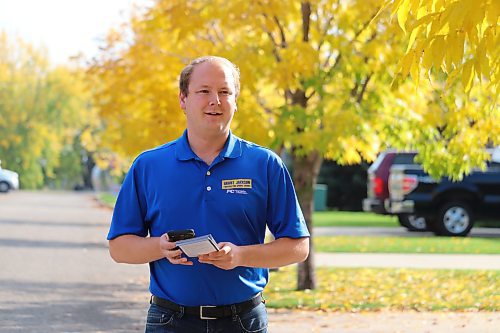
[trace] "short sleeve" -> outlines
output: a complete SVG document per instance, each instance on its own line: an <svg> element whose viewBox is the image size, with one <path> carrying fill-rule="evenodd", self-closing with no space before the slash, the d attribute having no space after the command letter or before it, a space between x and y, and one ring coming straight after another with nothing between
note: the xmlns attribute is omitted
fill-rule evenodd
<svg viewBox="0 0 500 333"><path fill-rule="evenodd" d="M113 213L111 224L107 239L110 240L125 234L131 234L146 237L148 233L148 228L145 219L147 211L147 206L144 193L144 182L141 181L141 174L138 159L133 164L128 172L120 189Z"/></svg>
<svg viewBox="0 0 500 333"><path fill-rule="evenodd" d="M294 238L308 237L310 235L298 201L291 177L286 167L280 159L276 157L277 158L270 161L268 173L269 177L268 182L268 198L267 221L268 227L275 238L287 237Z"/></svg>

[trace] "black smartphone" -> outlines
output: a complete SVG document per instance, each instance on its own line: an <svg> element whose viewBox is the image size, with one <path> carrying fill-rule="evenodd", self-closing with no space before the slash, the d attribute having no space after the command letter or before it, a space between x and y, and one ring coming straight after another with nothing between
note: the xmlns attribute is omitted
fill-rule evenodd
<svg viewBox="0 0 500 333"><path fill-rule="evenodd" d="M176 230L168 231L167 234L169 238L169 241L173 242L182 240L187 239L193 238L195 237L195 233L193 229L186 229L184 230Z"/></svg>

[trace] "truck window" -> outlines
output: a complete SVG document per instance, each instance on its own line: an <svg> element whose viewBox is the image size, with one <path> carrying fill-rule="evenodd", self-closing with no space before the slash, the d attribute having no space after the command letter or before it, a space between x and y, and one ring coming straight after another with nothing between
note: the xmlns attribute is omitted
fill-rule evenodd
<svg viewBox="0 0 500 333"><path fill-rule="evenodd" d="M416 154L396 154L393 160L393 165L404 165L408 164L412 165L413 164L417 164L414 162L414 158Z"/></svg>

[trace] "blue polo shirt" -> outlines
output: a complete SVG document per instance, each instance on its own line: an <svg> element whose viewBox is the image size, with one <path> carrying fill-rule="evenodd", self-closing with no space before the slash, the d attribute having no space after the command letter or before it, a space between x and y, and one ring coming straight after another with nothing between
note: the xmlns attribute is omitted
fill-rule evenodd
<svg viewBox="0 0 500 333"><path fill-rule="evenodd" d="M126 234L157 237L172 229L194 229L197 236L212 234L217 242L225 241L240 245L263 244L267 225L275 238L288 237L293 238L308 237L309 235L288 171L280 158L270 150L236 137L231 132L222 151L209 166L194 154L189 145L186 131L179 139L143 153L134 161L125 179L118 196L107 240ZM246 300L264 289L268 281L268 268L237 267L231 270L223 270L209 264L201 264L193 257L194 266L174 265L164 258L150 263L150 290L152 294L186 306L232 304Z"/></svg>

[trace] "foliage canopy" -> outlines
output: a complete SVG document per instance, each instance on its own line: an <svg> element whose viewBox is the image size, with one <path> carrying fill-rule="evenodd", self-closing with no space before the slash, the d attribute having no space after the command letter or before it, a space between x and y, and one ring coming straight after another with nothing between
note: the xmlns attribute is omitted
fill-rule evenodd
<svg viewBox="0 0 500 333"><path fill-rule="evenodd" d="M19 38L10 40L6 33L0 33L0 157L3 167L11 169L20 173L20 180L22 188L38 188L49 183L61 186L72 186L76 183L81 184L81 161L83 150L81 137L91 126L98 115L89 108L90 97L84 83L83 71L60 66L52 68L44 51L36 49Z"/></svg>

